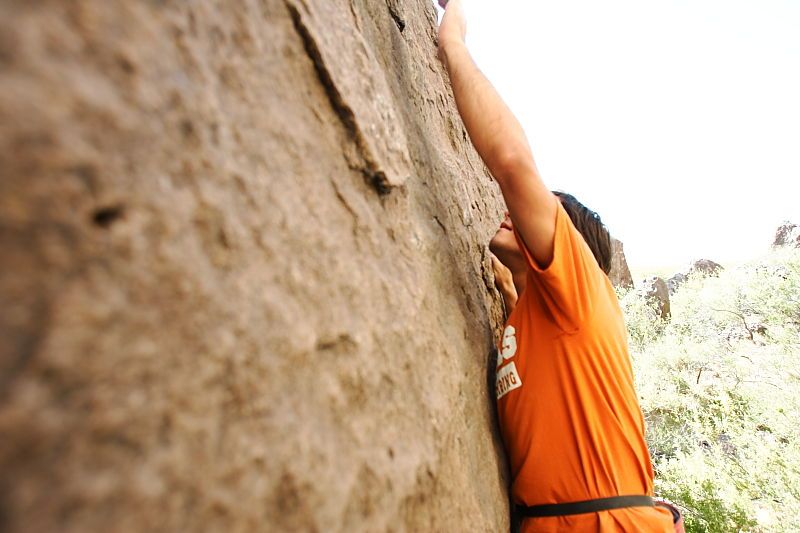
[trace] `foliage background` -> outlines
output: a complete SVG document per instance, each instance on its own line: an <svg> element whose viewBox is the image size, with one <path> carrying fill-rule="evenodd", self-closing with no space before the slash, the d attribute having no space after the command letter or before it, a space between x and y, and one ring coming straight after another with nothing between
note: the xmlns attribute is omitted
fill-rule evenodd
<svg viewBox="0 0 800 533"><path fill-rule="evenodd" d="M684 511L687 532L777 531L800 532L800 324L800 250L777 250L754 262L722 271L714 277L693 276L671 296L672 316L668 321L661 320L635 289L619 295L626 316L638 392L647 425L647 437L656 471L656 494L677 503Z"/></svg>

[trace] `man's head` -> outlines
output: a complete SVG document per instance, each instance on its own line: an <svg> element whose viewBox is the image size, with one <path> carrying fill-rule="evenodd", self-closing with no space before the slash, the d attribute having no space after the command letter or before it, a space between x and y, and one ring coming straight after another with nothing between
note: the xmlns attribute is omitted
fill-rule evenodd
<svg viewBox="0 0 800 533"><path fill-rule="evenodd" d="M597 213L584 205L573 196L569 194L557 191L552 191L560 200L562 205L576 228L581 234L591 250L600 267L606 274L610 273L612 261L612 246L610 233Z"/></svg>
<svg viewBox="0 0 800 533"><path fill-rule="evenodd" d="M573 196L564 192L553 191L560 201L575 227L581 234L591 250L601 269L608 275L611 268L612 250L610 234L598 214L585 206ZM506 216L497 232L492 238L489 244L490 249L506 267L515 272L525 268L525 263L523 255L513 234L513 224L507 212Z"/></svg>

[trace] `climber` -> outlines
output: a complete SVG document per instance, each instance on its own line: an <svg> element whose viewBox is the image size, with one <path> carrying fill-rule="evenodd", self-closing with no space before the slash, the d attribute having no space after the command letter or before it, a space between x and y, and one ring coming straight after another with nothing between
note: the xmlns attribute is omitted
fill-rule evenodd
<svg viewBox="0 0 800 533"><path fill-rule="evenodd" d="M653 469L645 441L643 417L634 388L627 334L617 297L607 275L610 268L610 237L600 218L570 195L552 192L543 184L522 127L475 64L465 44L466 23L461 0L438 0L445 10L439 29L439 55L448 72L459 111L474 146L500 187L509 213L490 243L502 293L510 312L497 358L496 394L500 426L513 476L511 491L517 512L523 517L521 531L593 531L658 532L681 531L681 519L674 507L653 500Z"/></svg>

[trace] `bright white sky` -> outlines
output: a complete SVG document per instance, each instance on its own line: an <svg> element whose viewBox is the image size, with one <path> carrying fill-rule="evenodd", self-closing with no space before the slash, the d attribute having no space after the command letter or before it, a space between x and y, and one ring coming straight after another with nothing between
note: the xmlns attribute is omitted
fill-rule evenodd
<svg viewBox="0 0 800 533"><path fill-rule="evenodd" d="M793 0L545 0L465 0L468 22L467 43L478 64L522 122L531 143L541 174L550 188L568 191L601 214L614 235L624 242L629 264L635 269L677 265L703 257L727 264L759 255L768 249L777 226L785 219L800 224L800 2Z"/></svg>

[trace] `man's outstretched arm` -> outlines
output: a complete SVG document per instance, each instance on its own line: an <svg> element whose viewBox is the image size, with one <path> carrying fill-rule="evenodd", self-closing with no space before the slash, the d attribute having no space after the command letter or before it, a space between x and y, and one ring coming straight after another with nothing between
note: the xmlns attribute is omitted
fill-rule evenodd
<svg viewBox="0 0 800 533"><path fill-rule="evenodd" d="M489 81L476 66L464 42L466 27L461 4L462 0L449 0L439 31L439 43L440 55L448 71L459 112L475 148L500 186L513 222L529 249L540 266L547 266L552 261L557 199L544 185L537 170L528 141L519 123Z"/></svg>

